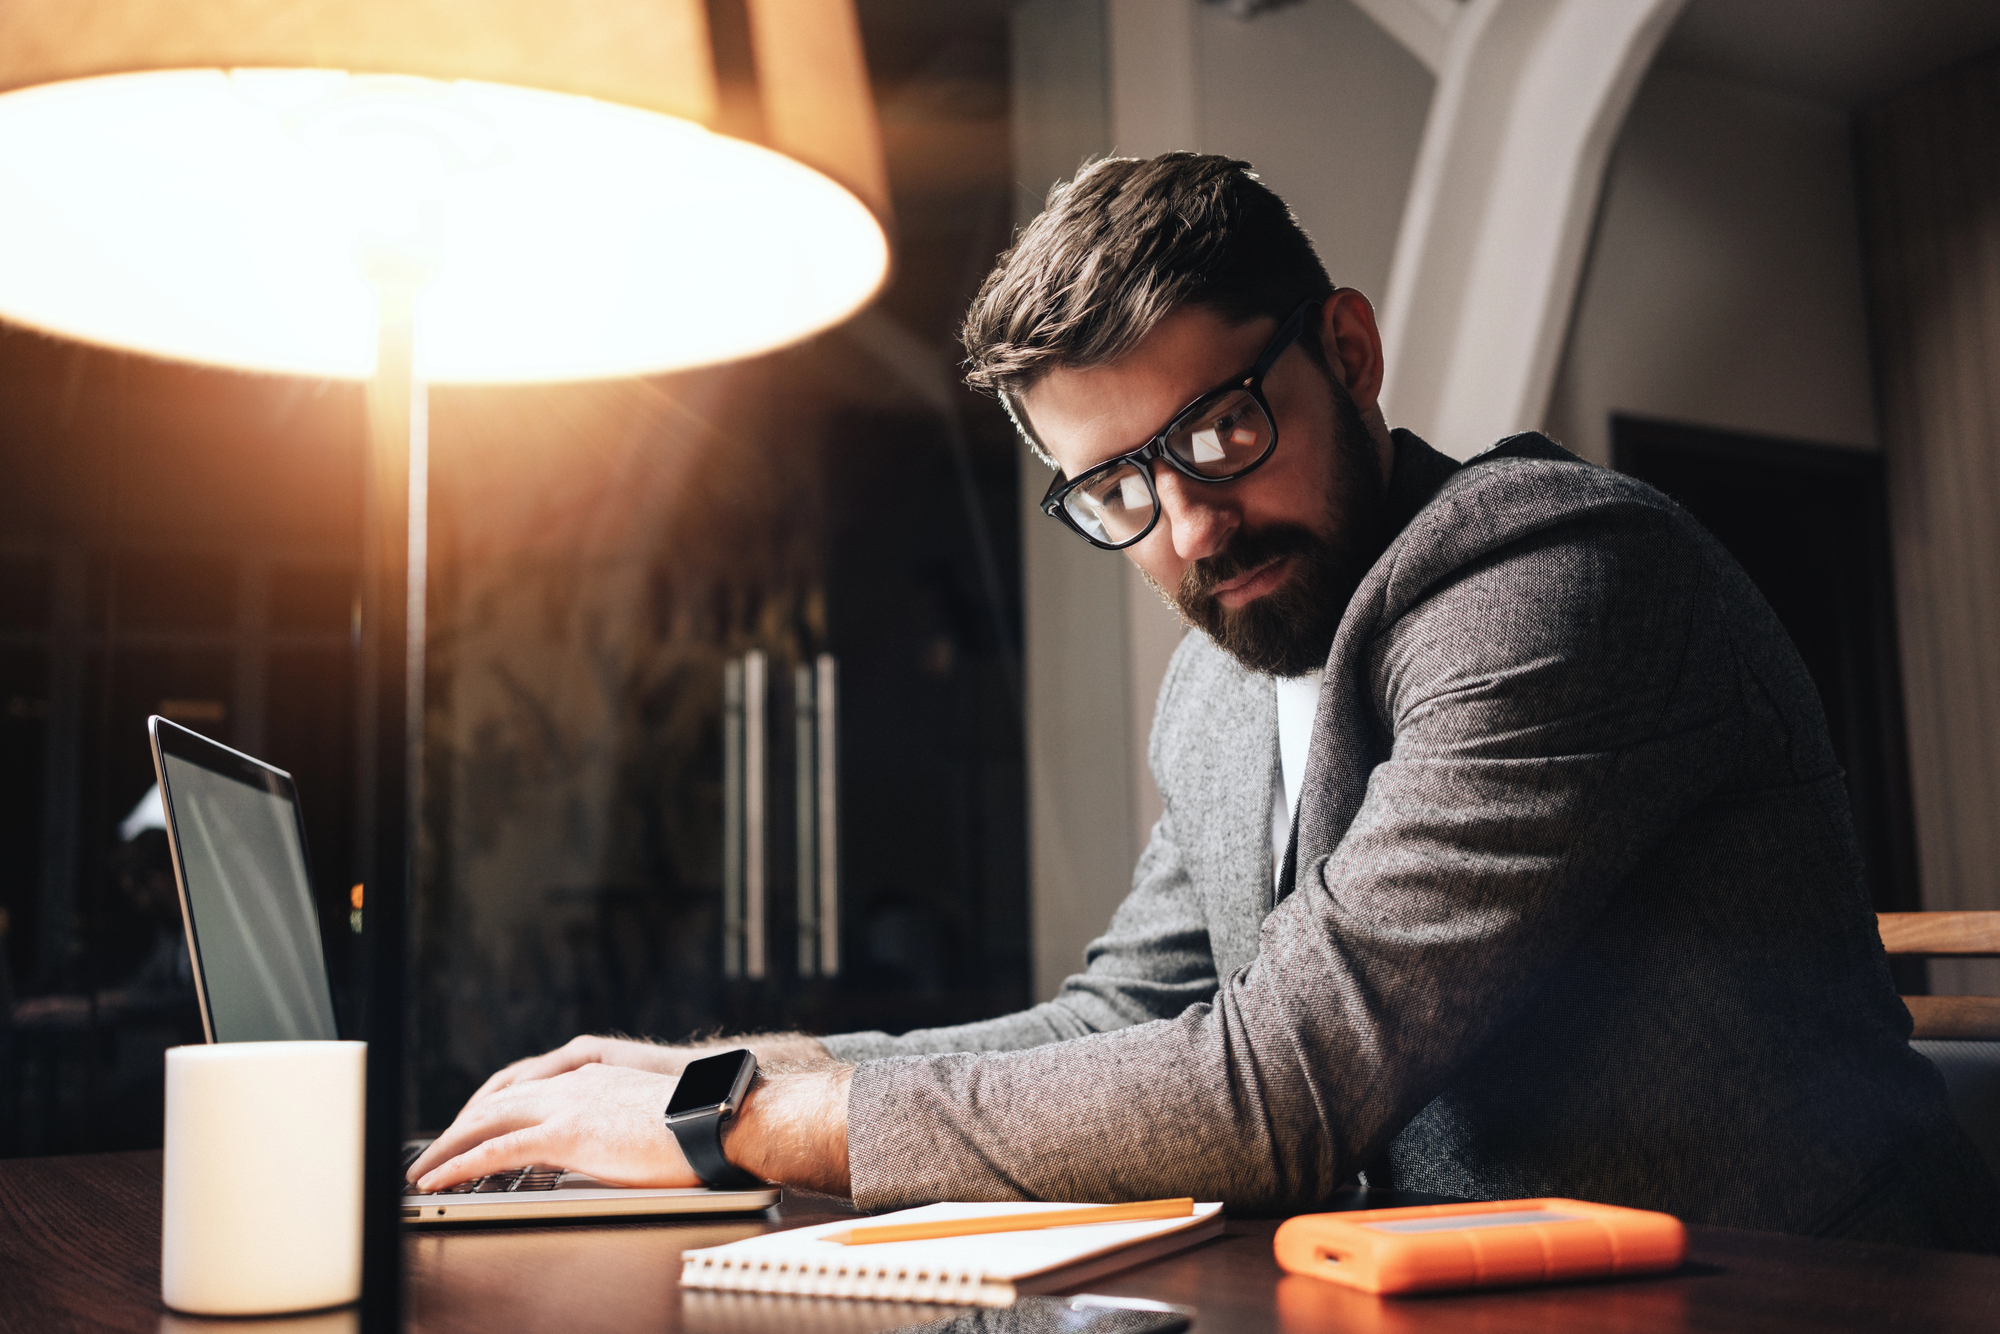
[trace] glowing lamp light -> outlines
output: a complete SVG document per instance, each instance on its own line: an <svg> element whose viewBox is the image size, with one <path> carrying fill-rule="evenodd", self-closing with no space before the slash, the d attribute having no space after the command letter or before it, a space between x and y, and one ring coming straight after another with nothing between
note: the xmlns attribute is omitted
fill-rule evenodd
<svg viewBox="0 0 2000 1334"><path fill-rule="evenodd" d="M270 372L365 379L376 370L377 288L386 279L416 290L414 372L421 382L568 380L655 372L725 361L783 346L841 321L876 293L889 267L880 159L852 15L844 0L735 0L747 59L728 69L713 0L597 0L593 2L233 0L170 6L133 0L10 0L0 19L0 102L0 318L69 338L176 359ZM714 132L733 91L752 108L744 120L763 142ZM214 67L194 67L203 55L187 30L207 28Z"/></svg>
<svg viewBox="0 0 2000 1334"><path fill-rule="evenodd" d="M402 254L430 269L418 310L417 376L431 383L577 379L681 368L758 353L836 323L872 296L888 265L882 226L853 194L791 158L672 117L568 95L494 85L297 70L188 70L82 79L0 95L0 256L0 313L49 333L179 359L303 375L361 378L373 374L377 316L368 268L376 253Z"/></svg>

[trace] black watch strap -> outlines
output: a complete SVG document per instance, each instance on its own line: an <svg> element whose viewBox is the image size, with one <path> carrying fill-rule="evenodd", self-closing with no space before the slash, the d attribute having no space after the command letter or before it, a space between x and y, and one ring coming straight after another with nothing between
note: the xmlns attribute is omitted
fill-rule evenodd
<svg viewBox="0 0 2000 1334"><path fill-rule="evenodd" d="M724 1117L720 1108L700 1114L667 1122L689 1164L706 1186L716 1189L749 1189L765 1187L766 1183L728 1162L722 1150L721 1133Z"/></svg>

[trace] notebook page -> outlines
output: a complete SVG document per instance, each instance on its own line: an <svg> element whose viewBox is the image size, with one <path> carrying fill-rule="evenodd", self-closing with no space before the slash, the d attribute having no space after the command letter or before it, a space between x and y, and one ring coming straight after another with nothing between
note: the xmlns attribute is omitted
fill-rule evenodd
<svg viewBox="0 0 2000 1334"><path fill-rule="evenodd" d="M1038 1202L942 1203L879 1216L766 1234L721 1246L684 1252L683 1283L693 1287L758 1283L757 1274L788 1289L810 1275L816 1289L892 1279L959 1286L969 1283L1007 1284L1179 1230L1199 1226L1220 1213L1220 1203L1197 1203L1190 1217L1108 1223L852 1246L822 1240L823 1235L863 1224L874 1225L1094 1207L1082 1204L1067 1206Z"/></svg>

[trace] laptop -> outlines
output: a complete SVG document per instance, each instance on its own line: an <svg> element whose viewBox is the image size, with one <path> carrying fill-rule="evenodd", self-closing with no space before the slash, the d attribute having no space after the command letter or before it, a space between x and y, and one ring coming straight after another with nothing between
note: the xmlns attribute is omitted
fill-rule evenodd
<svg viewBox="0 0 2000 1334"><path fill-rule="evenodd" d="M147 723L205 1035L209 1042L328 1040L339 1038L311 887L297 793L290 774L155 715ZM529 1165L433 1193L410 1192L402 1200L404 1219L412 1225L759 1211L778 1201L778 1188L730 1190L617 1187L553 1165ZM429 1141L406 1144L406 1166Z"/></svg>

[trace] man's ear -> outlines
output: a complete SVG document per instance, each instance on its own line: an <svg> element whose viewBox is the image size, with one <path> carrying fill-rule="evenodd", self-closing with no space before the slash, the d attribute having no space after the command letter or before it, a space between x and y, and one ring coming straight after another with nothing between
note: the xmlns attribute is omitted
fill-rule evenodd
<svg viewBox="0 0 2000 1334"><path fill-rule="evenodd" d="M1340 378L1364 418L1376 411L1384 370L1382 343L1371 302L1357 289L1339 288L1323 302L1319 316L1320 343L1330 366Z"/></svg>

